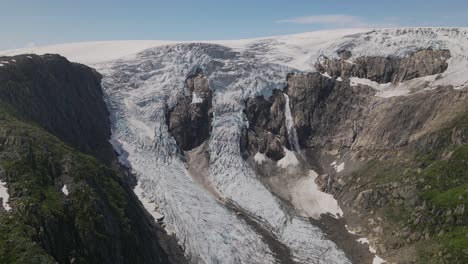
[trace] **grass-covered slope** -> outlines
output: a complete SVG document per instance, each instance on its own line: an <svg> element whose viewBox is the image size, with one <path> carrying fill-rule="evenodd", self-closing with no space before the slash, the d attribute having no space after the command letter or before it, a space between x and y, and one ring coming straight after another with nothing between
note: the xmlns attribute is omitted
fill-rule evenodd
<svg viewBox="0 0 468 264"><path fill-rule="evenodd" d="M407 263L468 263L468 114L462 114L443 128L422 140L414 152L409 152L404 155L384 160L373 160L352 174L340 194L343 201L360 212L359 225L367 226L365 233L375 237L383 246L379 250L383 252L399 248L403 255L395 257ZM430 147L426 147L429 140L431 142Z"/></svg>
<svg viewBox="0 0 468 264"><path fill-rule="evenodd" d="M151 259L156 263L167 261L162 250L149 241L141 241L142 224L134 221L140 217L140 221L151 227L144 219L144 215L137 216L138 206L132 202L133 197L126 191L121 180L116 173L92 157L85 155L66 145L60 140L33 123L22 121L1 107L0 112L0 179L7 183L8 191L10 196L9 203L13 210L0 213L0 263L72 263L136 263L146 263L150 260L146 247L160 253L160 259ZM69 194L62 192L63 185L67 186Z"/></svg>

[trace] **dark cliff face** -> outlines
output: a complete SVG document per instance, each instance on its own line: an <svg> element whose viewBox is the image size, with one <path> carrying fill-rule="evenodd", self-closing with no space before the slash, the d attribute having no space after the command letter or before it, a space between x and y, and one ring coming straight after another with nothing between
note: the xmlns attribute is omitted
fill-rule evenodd
<svg viewBox="0 0 468 264"><path fill-rule="evenodd" d="M322 73L327 73L334 78L340 77L345 78L354 77L365 78L380 83L387 83L389 82L396 83L405 81L420 77L442 73L447 69L448 65L447 61L451 56L450 51L446 50L422 50L412 54L405 58L381 57L362 57L356 58L351 62L349 60L352 55L349 51L343 51L339 52L340 59L330 59L326 57L322 57L320 61L316 63L316 68Z"/></svg>
<svg viewBox="0 0 468 264"><path fill-rule="evenodd" d="M201 70L197 70L195 74L187 78L186 85L190 92L190 96L185 96L178 101L176 106L167 110L167 120L169 131L173 136L180 148L185 151L190 150L199 146L210 137L211 130L212 108L212 92L209 87L208 81Z"/></svg>
<svg viewBox="0 0 468 264"><path fill-rule="evenodd" d="M36 56L32 55L1 59L12 61L8 66L0 67L0 178L7 186L12 210L0 212L0 262L7 263L185 263L183 253L174 240L169 237L144 209L125 180L128 176L125 170L107 167L115 157L109 142L110 132L109 123L100 85L100 76L93 70L82 65L71 63L62 57L55 55Z"/></svg>
<svg viewBox="0 0 468 264"><path fill-rule="evenodd" d="M344 147L350 147L360 129L360 119L366 114L367 106L374 101L373 96L375 92L371 88L364 86L350 86L349 82L342 82L330 79L317 73L303 75L290 75L288 79L288 85L286 90L290 98L292 115L295 123L299 139L299 143L306 148L320 148L327 145L334 144L340 144ZM332 142L330 139L332 135L336 137L337 142Z"/></svg>
<svg viewBox="0 0 468 264"><path fill-rule="evenodd" d="M5 102L15 107L19 114L35 122L52 134L58 137L66 143L72 145L82 152L95 156L99 159L108 163L114 158L113 150L108 141L110 135L108 113L105 104L102 99L103 95L100 86L101 76L94 70L83 65L68 62L65 58L55 55L38 56L34 55L24 55L9 58L8 60L17 62L7 64L0 68L0 98Z"/></svg>
<svg viewBox="0 0 468 264"><path fill-rule="evenodd" d="M284 93L278 90L274 90L273 95L268 98L262 96L248 99L246 103L246 107L245 112L251 126L247 129L245 129L241 140L242 152L247 152L247 155L254 155L259 152L274 160L280 160L285 154L282 145L290 147L290 144L287 138L287 131L285 123L285 102Z"/></svg>
<svg viewBox="0 0 468 264"><path fill-rule="evenodd" d="M362 125L361 119L366 113L367 109L371 102L375 101L374 92L370 87L362 86L350 86L349 82L342 82L334 80L317 73L308 74L290 74L287 78L288 85L283 92L275 90L272 96L267 99L263 97L258 97L247 100L246 113L249 123L249 128L246 132L242 143L252 156L257 152L266 153L269 158L277 160L284 156L282 146L292 149L287 134L284 110L285 104L284 93L289 96L291 112L301 148L320 148L334 144L339 148L350 147Z"/></svg>

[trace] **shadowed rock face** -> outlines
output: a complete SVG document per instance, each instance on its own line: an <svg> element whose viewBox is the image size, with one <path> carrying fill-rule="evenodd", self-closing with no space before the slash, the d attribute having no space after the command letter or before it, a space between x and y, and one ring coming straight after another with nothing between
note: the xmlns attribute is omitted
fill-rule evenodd
<svg viewBox="0 0 468 264"><path fill-rule="evenodd" d="M56 55L46 55L42 56L30 55L23 55L10 58L16 61L0 68L0 99L14 106L21 115L36 122L48 131L83 152L95 156L109 164L114 157L113 148L108 142L110 135L110 123L106 106L102 98L103 94L100 87L101 76L95 70L79 64L69 62L63 57Z"/></svg>
<svg viewBox="0 0 468 264"><path fill-rule="evenodd" d="M451 56L450 51L446 50L432 50L428 49L416 52L405 58L383 57L359 57L350 62L351 54L349 51L342 51L338 53L340 59L330 59L326 57L322 57L315 65L316 69L322 73L327 73L334 78L341 77L343 78L356 77L369 79L378 83L389 83L387 82L398 83L420 77L442 73L447 69L448 65L447 61Z"/></svg>
<svg viewBox="0 0 468 264"><path fill-rule="evenodd" d="M365 86L350 86L347 81L339 82L316 73L310 74L292 74L288 76L288 85L285 91L289 96L291 110L301 147L306 149L315 148L324 148L333 153L338 154L341 150L353 147L357 151L369 153L376 152L383 154L395 150L421 139L461 113L466 110L468 95L467 91L441 87L435 90L420 92L409 96L388 98L374 97L375 92L372 88ZM282 157L281 146L289 147L284 118L284 99L281 91L275 91L270 98L259 97L248 99L246 105L246 115L249 121L249 129L246 129L241 145L250 155L254 155L258 151L262 153L270 153L269 157L275 160ZM279 151L270 152L275 149Z"/></svg>
<svg viewBox="0 0 468 264"><path fill-rule="evenodd" d="M212 92L209 88L209 84L203 72L198 69L194 75L188 77L186 81L187 88L190 92L190 96L186 96L180 99L174 108L167 110L167 119L169 130L172 135L181 149L185 151L190 150L201 145L205 141L209 138L211 130L212 108Z"/></svg>
<svg viewBox="0 0 468 264"><path fill-rule="evenodd" d="M314 148L334 145L338 149L350 147L354 141L357 134L362 128L361 119L369 106L377 98L373 97L374 92L370 87L362 86L350 86L348 82L339 82L316 73L308 74L290 74L287 79L288 85L284 91L289 97L292 115L301 148ZM284 111L285 103L283 92L275 90L272 96L266 99L262 96L248 99L246 103L246 115L249 121L249 129L245 130L241 146L254 156L256 152L265 153L270 159L279 160L284 156L282 145L290 149L291 144L288 140Z"/></svg>
<svg viewBox="0 0 468 264"><path fill-rule="evenodd" d="M350 87L349 82L341 82L330 79L318 73L303 75L289 75L288 82L287 92L290 98L291 104L291 108L301 146L307 148L321 147L332 144L341 145L348 148L353 142L356 135L360 129L360 118L365 114L367 106L374 100L373 96L374 92L371 88L363 86ZM331 141L333 135L336 137Z"/></svg>

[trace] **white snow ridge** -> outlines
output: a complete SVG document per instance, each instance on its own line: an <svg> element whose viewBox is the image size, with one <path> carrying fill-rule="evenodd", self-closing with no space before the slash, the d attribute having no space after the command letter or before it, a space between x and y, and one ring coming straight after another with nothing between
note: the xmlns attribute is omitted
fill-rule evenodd
<svg viewBox="0 0 468 264"><path fill-rule="evenodd" d="M293 186L292 200L296 208L289 208L260 181L251 166L271 163L264 154L258 153L253 157L255 162L249 163L242 158L239 144L243 129L247 124L244 108L246 99L259 95L270 96L274 89L285 89L288 72L315 72L314 65L322 55L336 59L338 50L346 49L352 52L352 58L363 56L405 56L422 48L449 49L452 55L446 72L437 77L431 76L413 82L427 81L428 88L451 84L460 90L468 84L468 37L468 29L413 29L369 30L363 29L337 30L249 40L174 43L154 41L81 43L3 52L0 54L9 55L27 52L36 53L58 52L72 60L90 64L102 74L105 97L111 114L112 130L112 144L121 155L119 161L132 168L138 180L136 193L155 220L164 218L167 232L174 233L192 263L276 263L277 259L269 244L258 230L245 221L233 208L237 208L257 221L259 225L290 251L291 260L297 263L350 263L345 254L302 214L316 218L325 212L339 217L343 213L331 195L321 193L315 183L316 173L311 171ZM219 195L214 195L194 180L174 139L168 131L165 111L175 105L181 96L190 96L184 80L198 69L203 70L213 94L212 108L213 114L211 135L208 141L209 161L206 179ZM299 164L300 152L288 98L285 93L287 129L291 150L285 149L286 156L277 163L278 169L294 168ZM372 83L367 80L354 78L353 83L364 83L376 89L381 97L403 96L409 92L404 87ZM329 164L338 172L345 170L344 162ZM192 104L201 103L203 99L192 93ZM375 264L384 260L374 259Z"/></svg>

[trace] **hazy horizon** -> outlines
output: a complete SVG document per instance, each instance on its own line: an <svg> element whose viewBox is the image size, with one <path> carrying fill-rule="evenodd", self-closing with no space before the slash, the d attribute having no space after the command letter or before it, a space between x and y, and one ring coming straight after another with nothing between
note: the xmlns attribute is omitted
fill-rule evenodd
<svg viewBox="0 0 468 264"><path fill-rule="evenodd" d="M0 19L0 28L3 34L0 50L74 42L118 40L172 40L176 41L205 40L222 40L255 38L298 33L328 29L347 28L413 27L461 27L468 26L468 2L459 0L437 1L395 1L376 4L370 0L348 2L334 1L320 2L300 0L293 4L278 0L240 1L224 3L212 0L170 2L144 0L136 2L126 2L105 0L97 2L86 0L75 2L48 0L39 2L31 0L0 1L0 7L3 13Z"/></svg>

